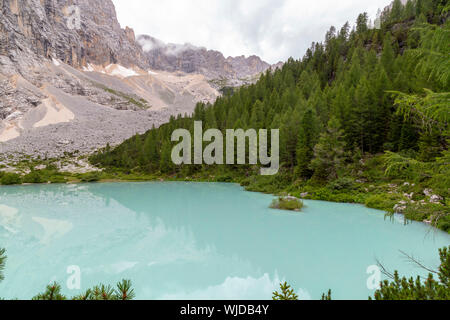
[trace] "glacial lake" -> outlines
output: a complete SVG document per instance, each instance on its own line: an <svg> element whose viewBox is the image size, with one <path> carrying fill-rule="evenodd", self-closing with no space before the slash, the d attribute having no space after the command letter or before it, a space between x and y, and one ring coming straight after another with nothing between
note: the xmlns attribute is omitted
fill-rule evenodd
<svg viewBox="0 0 450 320"><path fill-rule="evenodd" d="M301 214L268 209L274 196L244 191L240 186L232 184L208 183L159 182L155 183L117 183L0 187L0 247L6 248L8 257L4 281L0 283L0 297L30 299L52 281L62 283L64 294L75 295L81 292L67 286L71 266L77 266L81 273L81 289L86 289L100 282L113 285L122 278L132 280L138 299L271 299L272 293L284 279L292 284L302 299L320 299L322 294L332 288L334 299L366 299L375 292L366 286L370 275L366 271L378 261L391 270L396 269L407 275L427 275L424 271L406 260L400 251L413 255L426 265L435 268L439 265L438 249L450 244L450 235L420 223L404 224L399 216L395 220L386 219L383 212L356 205L309 201Z"/></svg>

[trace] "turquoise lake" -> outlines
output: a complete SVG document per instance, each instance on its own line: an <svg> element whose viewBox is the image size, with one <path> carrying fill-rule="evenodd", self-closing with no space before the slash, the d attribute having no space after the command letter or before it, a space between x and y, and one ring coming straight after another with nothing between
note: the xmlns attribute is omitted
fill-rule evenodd
<svg viewBox="0 0 450 320"><path fill-rule="evenodd" d="M4 281L0 283L0 297L29 299L43 290L48 283L55 280L62 284L64 294L75 295L81 291L67 289L68 266L79 266L81 273L81 290L99 283L113 284L122 279L132 279L138 299L271 299L271 294L284 279L292 284L302 299L320 299L322 294L332 288L334 299L366 299L375 292L367 287L369 267L380 261L390 270L398 269L404 275L427 275L424 271L407 261L400 251L413 255L426 265L435 268L439 265L438 248L450 245L450 236L420 223L404 224L399 216L393 220L385 219L384 213L357 205L307 201L303 213L291 213L269 209L273 196L246 192L238 185L214 183L117 183L0 187L0 247L6 248L8 257Z"/></svg>

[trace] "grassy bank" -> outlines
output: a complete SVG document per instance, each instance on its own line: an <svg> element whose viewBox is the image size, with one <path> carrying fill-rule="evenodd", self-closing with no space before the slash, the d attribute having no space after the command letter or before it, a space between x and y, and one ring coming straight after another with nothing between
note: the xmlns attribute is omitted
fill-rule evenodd
<svg viewBox="0 0 450 320"><path fill-rule="evenodd" d="M259 167L243 166L230 168L225 166L219 166L204 167L199 170L187 167L176 174L169 175L160 173L148 176L138 169L134 170L126 170L107 168L103 174L117 180L136 181L185 181L238 183L248 191L265 193L280 196L289 195L302 199L361 204L371 208L385 211L387 216L391 216L395 213L403 213L408 220L428 223L446 232L450 232L450 213L448 184L445 177L429 177L425 171L415 175L390 177L386 173L386 168L383 155L367 157L362 161L348 165L340 171L336 179L329 181L292 179L293 175L290 170L282 170L277 176L259 176Z"/></svg>
<svg viewBox="0 0 450 320"><path fill-rule="evenodd" d="M391 215L395 212L403 213L408 220L429 223L442 230L450 233L450 213L448 184L445 178L429 178L425 171L415 176L391 178L387 176L383 155L366 157L363 161L348 165L339 172L338 178L331 181L327 181L292 179L293 175L290 170L281 170L277 176L260 176L258 166L241 166L232 168L224 166L206 166L202 168L186 167L176 174L146 173L140 169L128 170L113 168L105 168L101 171L79 173L61 172L53 162L26 162L19 165L19 173L0 172L0 184L6 185L62 183L103 182L181 181L238 183L248 191L258 192L280 196L290 195L297 198L335 202L362 204L368 207L384 211L387 215Z"/></svg>

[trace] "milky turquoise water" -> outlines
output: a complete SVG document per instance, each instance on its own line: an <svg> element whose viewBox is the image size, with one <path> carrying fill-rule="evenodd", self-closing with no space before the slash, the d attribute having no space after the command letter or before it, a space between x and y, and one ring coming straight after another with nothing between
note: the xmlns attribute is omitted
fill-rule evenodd
<svg viewBox="0 0 450 320"><path fill-rule="evenodd" d="M79 291L67 288L67 267L78 266L81 272L81 290L100 282L114 284L123 278L133 280L138 299L270 299L272 292L283 279L289 281L303 298L317 299L331 287L334 299L365 299L375 291L367 288L367 269L379 260L387 267L409 275L424 274L420 269L405 260L399 249L420 258L424 264L435 268L439 263L437 249L450 244L450 236L419 223L405 225L398 219L386 221L382 212L355 205L308 201L303 213L291 213L268 209L274 196L247 192L237 185L209 183L108 183L100 184L23 186L17 187L0 187L0 246L8 249L8 258L4 281L0 283L0 297L28 299L43 289L51 280L62 283L64 293L75 296Z"/></svg>

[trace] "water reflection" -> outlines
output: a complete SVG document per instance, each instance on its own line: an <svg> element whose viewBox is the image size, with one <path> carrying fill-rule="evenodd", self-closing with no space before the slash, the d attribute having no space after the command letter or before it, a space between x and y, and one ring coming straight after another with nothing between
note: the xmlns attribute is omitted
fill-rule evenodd
<svg viewBox="0 0 450 320"><path fill-rule="evenodd" d="M301 298L320 298L322 293L332 287L336 298L366 298L371 293L366 287L366 268L378 259L405 272L418 273L400 258L399 249L421 257L430 266L437 264L437 248L450 243L448 234L438 233L432 238L423 238L427 227L419 223L405 226L401 223L385 221L383 213L358 206L309 201L303 214L288 215L268 209L272 196L245 192L239 186L226 184L146 183L110 183L82 185L51 185L24 187L0 188L0 246L8 249L8 261L5 281L0 284L0 296L29 298L44 288L51 279L65 284L68 276L65 269L74 264L81 268L83 289L101 282L112 284L123 278L133 279L138 297L143 299L212 298L271 299L271 293L282 280L287 279L300 289ZM65 290L69 295L76 293Z"/></svg>

